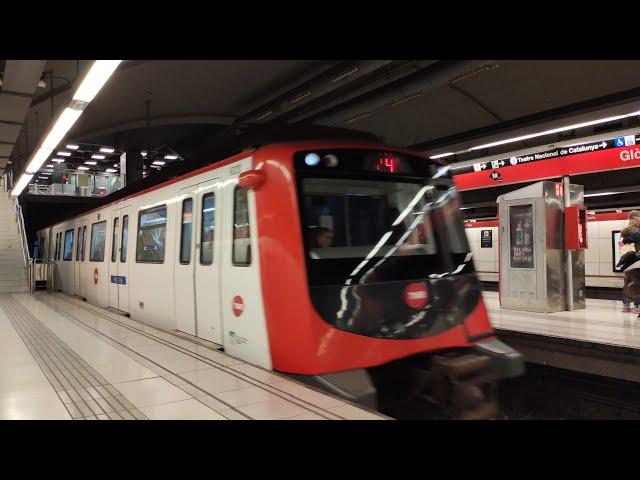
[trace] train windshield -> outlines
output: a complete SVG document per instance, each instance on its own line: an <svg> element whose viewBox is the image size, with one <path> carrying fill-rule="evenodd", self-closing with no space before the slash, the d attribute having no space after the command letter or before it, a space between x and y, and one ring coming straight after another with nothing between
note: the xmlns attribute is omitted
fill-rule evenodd
<svg viewBox="0 0 640 480"><path fill-rule="evenodd" d="M480 301L481 290L475 276L460 210L461 202L447 171L426 159L394 153L353 149L347 150L300 152L294 156L305 250L309 296L315 310L323 320L339 329L366 336L390 339L412 339L435 335L463 322Z"/></svg>

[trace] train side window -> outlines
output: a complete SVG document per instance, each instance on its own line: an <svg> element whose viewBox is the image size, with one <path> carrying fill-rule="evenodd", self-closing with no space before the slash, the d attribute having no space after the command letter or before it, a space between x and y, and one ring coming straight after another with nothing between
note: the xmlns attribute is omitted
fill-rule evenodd
<svg viewBox="0 0 640 480"><path fill-rule="evenodd" d="M202 201L201 229L200 236L201 249L200 254L200 261L201 265L209 265L213 264L214 246L215 220L215 198L214 193L209 193L203 196Z"/></svg>
<svg viewBox="0 0 640 480"><path fill-rule="evenodd" d="M193 198L188 198L183 200L182 207L181 234L180 257L180 263L185 265L190 263L191 257L192 223L193 219Z"/></svg>
<svg viewBox="0 0 640 480"><path fill-rule="evenodd" d="M79 261L80 259L81 244L82 240L81 234L82 230L81 227L78 227L77 234L76 256L76 261Z"/></svg>
<svg viewBox="0 0 640 480"><path fill-rule="evenodd" d="M66 261L71 261L73 258L73 245L74 229L69 230L65 231L64 241L64 245L63 260Z"/></svg>
<svg viewBox="0 0 640 480"><path fill-rule="evenodd" d="M111 257L111 261L112 263L116 262L117 256L117 231L119 224L119 219L117 216L115 219L114 217L113 227L112 242Z"/></svg>
<svg viewBox="0 0 640 480"><path fill-rule="evenodd" d="M248 205L248 191L240 188L236 186L234 192L233 233L232 261L235 266L247 266L251 264L250 229L250 223Z"/></svg>
<svg viewBox="0 0 640 480"><path fill-rule="evenodd" d="M127 256L128 234L128 215L123 216L122 228L121 241L120 262L125 264Z"/></svg>
<svg viewBox="0 0 640 480"><path fill-rule="evenodd" d="M106 220L104 221L92 224L91 232L90 253L89 261L93 262L104 262L104 256L106 237Z"/></svg>
<svg viewBox="0 0 640 480"><path fill-rule="evenodd" d="M140 212L138 218L138 232L136 250L136 262L141 263L164 263L166 227L167 219L167 209L166 204L158 207L154 207Z"/></svg>
<svg viewBox="0 0 640 480"><path fill-rule="evenodd" d="M86 233L86 229L87 229L86 225L84 226L83 227L82 244L81 249L82 247L81 254L81 261L85 261L85 253L86 237L87 239Z"/></svg>

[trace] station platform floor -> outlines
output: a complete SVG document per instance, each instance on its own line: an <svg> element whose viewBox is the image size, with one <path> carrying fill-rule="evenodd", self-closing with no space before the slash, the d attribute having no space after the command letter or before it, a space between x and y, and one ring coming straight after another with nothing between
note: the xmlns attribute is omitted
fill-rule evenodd
<svg viewBox="0 0 640 480"><path fill-rule="evenodd" d="M151 327L70 296L42 292L34 294L0 294L0 419L155 420L249 420L254 419L281 420L376 420L389 418L276 374L248 364L188 338Z"/></svg>
<svg viewBox="0 0 640 480"><path fill-rule="evenodd" d="M551 337L574 340L591 344L596 344L640 350L640 319L637 314L629 312L622 312L622 301L586 298L586 309L552 313L538 313L504 309L499 306L498 292L484 291L483 295L489 314L491 322L495 329Z"/></svg>

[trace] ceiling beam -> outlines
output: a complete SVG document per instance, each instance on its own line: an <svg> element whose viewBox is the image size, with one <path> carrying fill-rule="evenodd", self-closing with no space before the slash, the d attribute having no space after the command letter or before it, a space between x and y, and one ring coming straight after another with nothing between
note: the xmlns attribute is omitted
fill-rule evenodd
<svg viewBox="0 0 640 480"><path fill-rule="evenodd" d="M447 146L453 146L459 143L477 139L485 139L490 136L498 135L526 127L544 124L552 120L558 120L580 114L586 113L607 107L624 104L636 100L640 100L640 87L635 88L603 96L524 116L479 128L409 145L407 148L418 151L426 151Z"/></svg>

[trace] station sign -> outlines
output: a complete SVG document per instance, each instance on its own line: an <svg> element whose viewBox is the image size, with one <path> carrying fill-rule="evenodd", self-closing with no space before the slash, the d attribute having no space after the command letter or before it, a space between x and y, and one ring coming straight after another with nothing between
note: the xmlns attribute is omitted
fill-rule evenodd
<svg viewBox="0 0 640 480"><path fill-rule="evenodd" d="M453 169L454 180L459 190L467 190L504 184L508 184L539 180L561 176L636 167L640 166L640 135L630 135L607 140L559 147L546 151L485 162L478 163L461 168Z"/></svg>

